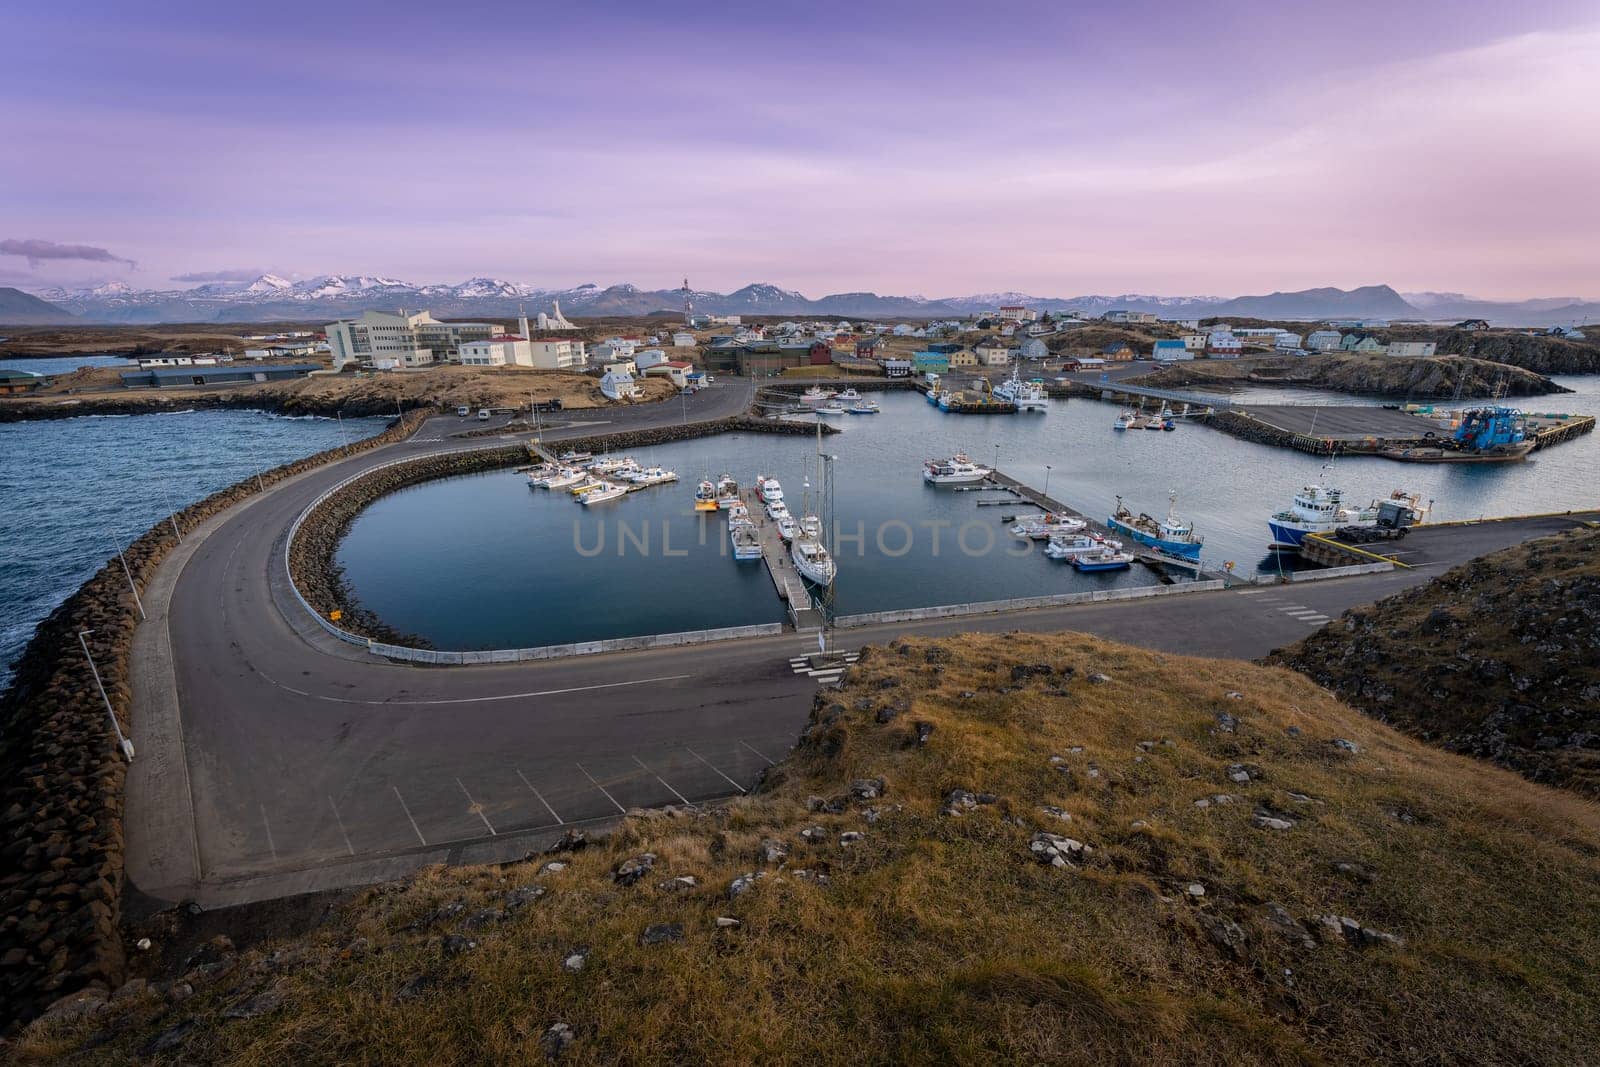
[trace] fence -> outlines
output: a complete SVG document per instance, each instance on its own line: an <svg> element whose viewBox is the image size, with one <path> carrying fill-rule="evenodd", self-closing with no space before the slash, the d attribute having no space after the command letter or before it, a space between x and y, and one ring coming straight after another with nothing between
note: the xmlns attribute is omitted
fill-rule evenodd
<svg viewBox="0 0 1600 1067"><path fill-rule="evenodd" d="M581 642L514 649L471 651L444 651L420 649L374 642L364 642L372 653L385 658L439 665L464 665L521 662L623 651L692 645L732 639L780 635L784 630L782 622Z"/></svg>
<svg viewBox="0 0 1600 1067"><path fill-rule="evenodd" d="M1372 563L1322 569L1311 571L1299 571L1291 572L1286 575L1289 581L1295 583L1392 571L1396 568L1393 562Z"/></svg>
<svg viewBox="0 0 1600 1067"><path fill-rule="evenodd" d="M879 624L973 615L994 614L1024 610L1156 597L1223 590L1227 584L1221 580L1209 580L1171 585L1159 585L1063 594L887 611L838 617L833 624L838 628L855 628Z"/></svg>

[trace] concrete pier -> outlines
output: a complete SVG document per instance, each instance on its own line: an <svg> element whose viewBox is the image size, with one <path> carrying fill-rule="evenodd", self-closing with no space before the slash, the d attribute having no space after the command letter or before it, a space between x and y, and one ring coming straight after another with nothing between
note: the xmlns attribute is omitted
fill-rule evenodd
<svg viewBox="0 0 1600 1067"><path fill-rule="evenodd" d="M804 581L793 567L787 545L783 542L776 523L767 518L765 506L753 489L745 489L740 492L749 510L759 538L763 560L778 596L788 604L790 613L798 630L822 625L821 614L812 605L810 593Z"/></svg>

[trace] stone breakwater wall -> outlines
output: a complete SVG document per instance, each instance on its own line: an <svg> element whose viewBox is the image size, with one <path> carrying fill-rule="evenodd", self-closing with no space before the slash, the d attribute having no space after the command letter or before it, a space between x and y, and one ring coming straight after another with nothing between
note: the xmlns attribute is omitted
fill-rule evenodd
<svg viewBox="0 0 1600 1067"><path fill-rule="evenodd" d="M353 417L393 417L397 410L392 398L335 397L329 396L303 397L299 395L261 392L186 393L182 395L166 395L153 391L131 392L127 397L113 396L76 399L62 402L40 401L19 401L0 403L0 423L64 419L89 416L115 416L180 412L192 410L244 410L286 415L315 415L332 418L339 414ZM427 413L437 413L437 409L429 407Z"/></svg>
<svg viewBox="0 0 1600 1067"><path fill-rule="evenodd" d="M113 558L40 624L16 665L14 680L0 699L0 1030L14 1030L58 998L87 989L109 991L122 983L125 963L120 927L120 902L124 887L123 845L124 762L77 634L91 629L87 642L125 735L130 730L129 650L139 617L119 561ZM406 438L424 419L421 412L408 415L379 435L284 465L260 476L265 487L340 458ZM165 518L126 549L127 566L142 592L176 542L171 525ZM253 477L179 511L175 521L185 531L259 491Z"/></svg>
<svg viewBox="0 0 1600 1067"><path fill-rule="evenodd" d="M380 497L427 481L498 470L532 461L529 446L520 443L498 448L481 448L434 455L377 469L327 497L305 517L289 549L289 566L294 584L311 609L326 620L339 611L338 627L351 634L391 644L428 647L420 638L398 633L358 602L335 561L336 550L356 517ZM812 425L734 417L723 419L563 439L549 450L614 451L638 449L731 432L751 432L810 437L816 430ZM824 424L825 433L840 432Z"/></svg>
<svg viewBox="0 0 1600 1067"><path fill-rule="evenodd" d="M1336 455L1366 449L1353 449L1338 441L1307 436L1263 424L1240 413L1228 411L1217 411L1193 416L1196 421L1247 441L1288 448L1314 455ZM1387 441L1391 445L1397 442ZM1416 443L1423 443L1419 438Z"/></svg>

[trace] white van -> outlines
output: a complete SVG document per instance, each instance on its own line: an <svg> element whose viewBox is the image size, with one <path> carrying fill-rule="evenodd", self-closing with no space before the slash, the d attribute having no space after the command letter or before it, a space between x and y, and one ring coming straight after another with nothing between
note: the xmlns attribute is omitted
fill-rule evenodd
<svg viewBox="0 0 1600 1067"><path fill-rule="evenodd" d="M481 421L488 421L491 417L491 411L487 408L480 408L477 418Z"/></svg>
<svg viewBox="0 0 1600 1067"><path fill-rule="evenodd" d="M457 416L464 418L470 416L470 410L469 406L463 405L457 408Z"/></svg>

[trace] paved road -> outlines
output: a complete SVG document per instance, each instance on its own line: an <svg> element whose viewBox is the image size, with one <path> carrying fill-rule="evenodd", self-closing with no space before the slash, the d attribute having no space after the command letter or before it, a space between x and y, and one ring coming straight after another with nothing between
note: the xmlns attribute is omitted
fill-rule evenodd
<svg viewBox="0 0 1600 1067"><path fill-rule="evenodd" d="M283 536L292 519L322 490L366 466L449 447L460 419L432 419L412 440L322 468L276 487L192 532L151 584L151 617L136 637L134 719L139 752L128 787L129 873L135 911L193 897L215 905L397 876L426 862L505 859L523 854L569 827L601 825L629 807L698 801L737 793L790 748L821 678L791 661L812 649L814 638L802 635L524 664L441 669L387 663L327 637L291 605L283 571ZM1083 630L1172 652L1249 658L1294 640L1345 609L1424 579L1451 561L1448 538L1438 538L1431 567L1344 580L855 630L842 636L854 645L884 641L902 633L942 634L978 630ZM1461 558L1569 524L1571 519L1480 526L1460 539ZM682 401L571 417L573 423L605 420L607 429L667 424L685 417ZM730 381L688 399L688 418L713 419L742 410L751 396L750 383ZM571 425L552 436L594 432L602 427Z"/></svg>

